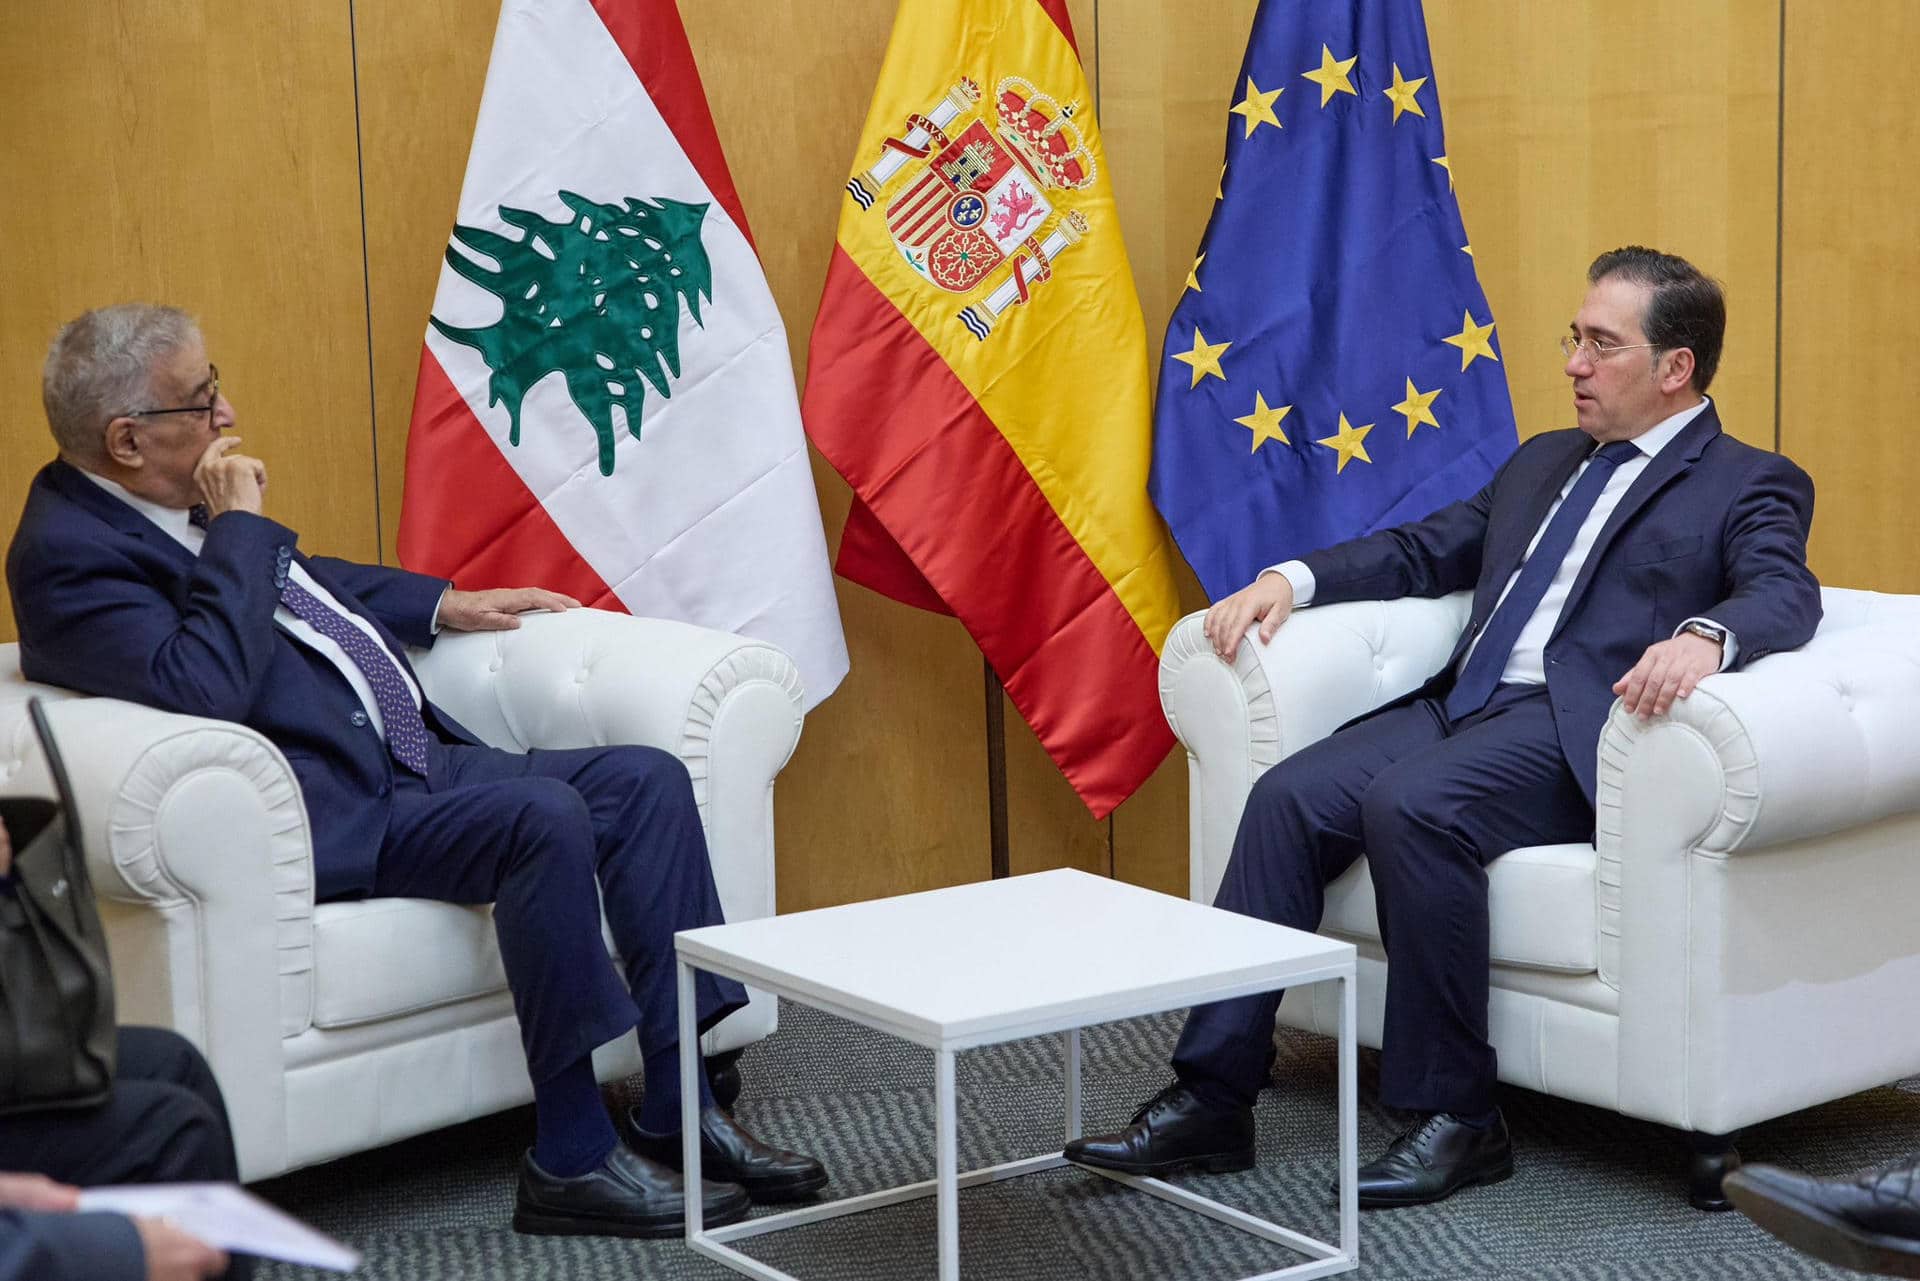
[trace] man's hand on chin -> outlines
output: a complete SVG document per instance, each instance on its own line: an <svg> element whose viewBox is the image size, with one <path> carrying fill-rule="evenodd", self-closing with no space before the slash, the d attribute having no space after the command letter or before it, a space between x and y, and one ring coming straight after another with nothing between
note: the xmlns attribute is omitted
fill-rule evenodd
<svg viewBox="0 0 1920 1281"><path fill-rule="evenodd" d="M1627 711L1644 720L1667 712L1675 698L1688 698L1702 677L1719 671L1722 660L1721 643L1688 633L1649 646L1636 665L1612 685L1613 692L1620 696Z"/></svg>
<svg viewBox="0 0 1920 1281"><path fill-rule="evenodd" d="M581 603L570 596L537 588L502 588L467 592L450 588L442 597L437 618L440 629L459 631L512 630L522 625L519 615L532 611L562 611L581 607Z"/></svg>

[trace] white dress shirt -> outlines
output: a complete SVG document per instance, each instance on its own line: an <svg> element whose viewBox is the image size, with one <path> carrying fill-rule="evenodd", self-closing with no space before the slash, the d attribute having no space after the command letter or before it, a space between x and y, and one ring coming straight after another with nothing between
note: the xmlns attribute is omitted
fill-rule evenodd
<svg viewBox="0 0 1920 1281"><path fill-rule="evenodd" d="M293 614L285 605L276 605L274 622L295 640L318 653L337 669L354 691L376 731L385 739L384 725L371 685L353 659L336 643ZM198 557L205 542L206 530L192 525L188 510L164 507L134 494L110 480L80 468L89 479L156 525L160 530ZM388 653L383 640L369 621L344 606L295 562L288 566L288 577L371 638L382 654ZM422 694L405 667L395 663L416 706L422 705Z"/></svg>
<svg viewBox="0 0 1920 1281"><path fill-rule="evenodd" d="M1712 403L1707 397L1698 404L1673 415L1632 440L1640 453L1618 464L1580 528L1540 602L1519 635L1501 675L1501 683L1544 684L1544 646L1552 634L1572 588L1609 517L1653 457L1670 444L1682 430ZM1282 573L1293 586L1296 608L1309 605L1316 585L1311 570L1303 561L1291 560L1262 571ZM1590 463L1589 458L1573 471L1549 508L1528 545L1529 556L1558 509ZM1737 653L1737 640L1729 632L1723 645L1721 671L1731 665ZM1500 593L1502 602L1519 575L1518 566ZM1471 644L1460 660L1463 666L1474 648ZM1684 620L1712 622L1704 618Z"/></svg>

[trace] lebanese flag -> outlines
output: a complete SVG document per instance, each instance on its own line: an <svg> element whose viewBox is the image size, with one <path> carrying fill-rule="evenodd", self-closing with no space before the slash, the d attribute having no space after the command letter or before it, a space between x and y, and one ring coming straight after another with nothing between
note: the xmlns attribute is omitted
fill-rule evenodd
<svg viewBox="0 0 1920 1281"><path fill-rule="evenodd" d="M811 339L804 411L810 437L856 493L838 554L841 575L903 603L954 614L968 630L1045 748L1095 817L1105 817L1152 773L1174 744L1158 695L1158 653L1179 614L1174 548L1146 490L1151 455L1146 334L1121 232L1096 114L1063 0L902 0L841 203L836 243Z"/></svg>
<svg viewBox="0 0 1920 1281"><path fill-rule="evenodd" d="M458 211L428 326L411 421L398 551L405 568L450 578L463 588L538 584L600 607L686 621L771 642L796 660L810 708L837 686L849 668L783 325L758 262L674 0L504 0Z"/></svg>

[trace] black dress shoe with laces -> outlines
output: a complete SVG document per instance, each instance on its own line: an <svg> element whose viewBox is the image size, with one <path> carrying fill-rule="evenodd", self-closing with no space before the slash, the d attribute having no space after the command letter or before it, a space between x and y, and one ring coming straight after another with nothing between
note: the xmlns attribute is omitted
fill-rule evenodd
<svg viewBox="0 0 1920 1281"><path fill-rule="evenodd" d="M1502 1181L1513 1174L1512 1147L1504 1119L1497 1114L1492 1126L1472 1126L1449 1113L1437 1113L1395 1138L1381 1157L1360 1167L1358 1174L1359 1206L1368 1209L1405 1207L1442 1200L1464 1187Z"/></svg>
<svg viewBox="0 0 1920 1281"><path fill-rule="evenodd" d="M1071 1140L1064 1149L1066 1159L1082 1165L1143 1176L1159 1175L1190 1166L1214 1173L1246 1170L1255 1164L1255 1125L1251 1109L1220 1106L1203 1101L1186 1085L1177 1081L1154 1096L1135 1113L1129 1126L1115 1133Z"/></svg>
<svg viewBox="0 0 1920 1281"><path fill-rule="evenodd" d="M808 1155L772 1147L745 1130L726 1111L711 1105L700 1114L702 1176L739 1185L755 1203L783 1202L804 1199L826 1185L829 1177L820 1163ZM630 1111L624 1119L628 1140L634 1150L674 1170L683 1169L682 1138L678 1132L665 1136L642 1130Z"/></svg>
<svg viewBox="0 0 1920 1281"><path fill-rule="evenodd" d="M527 1152L521 1163L513 1224L517 1232L540 1235L601 1235L653 1238L680 1236L684 1228L685 1188L681 1175L617 1145L601 1165L586 1174L566 1179L548 1175ZM750 1211L750 1201L740 1186L703 1180L702 1199L705 1226L714 1227L738 1221Z"/></svg>
<svg viewBox="0 0 1920 1281"><path fill-rule="evenodd" d="M1837 1179L1822 1180L1769 1165L1748 1165L1726 1176L1724 1187L1735 1207L1781 1240L1825 1262L1881 1276L1920 1278L1920 1154Z"/></svg>

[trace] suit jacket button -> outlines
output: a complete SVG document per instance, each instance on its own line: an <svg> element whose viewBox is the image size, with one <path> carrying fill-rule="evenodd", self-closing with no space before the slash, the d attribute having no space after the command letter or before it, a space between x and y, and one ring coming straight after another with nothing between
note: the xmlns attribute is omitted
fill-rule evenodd
<svg viewBox="0 0 1920 1281"><path fill-rule="evenodd" d="M356 710L350 716L350 723L355 727L365 727L368 723L368 717L364 711Z"/></svg>

